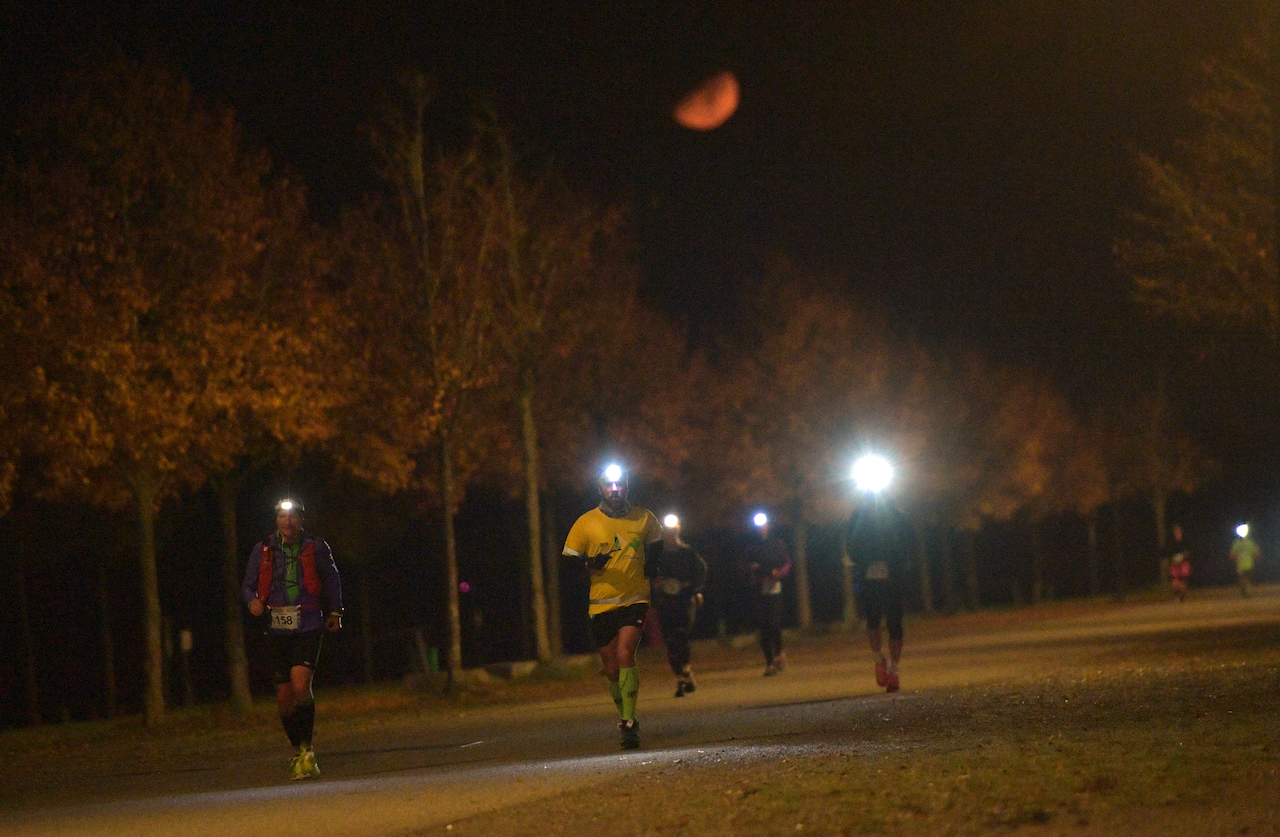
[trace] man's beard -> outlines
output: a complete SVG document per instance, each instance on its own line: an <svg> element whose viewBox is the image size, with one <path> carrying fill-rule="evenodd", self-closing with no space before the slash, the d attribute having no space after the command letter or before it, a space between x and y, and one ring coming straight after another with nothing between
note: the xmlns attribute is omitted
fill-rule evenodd
<svg viewBox="0 0 1280 837"><path fill-rule="evenodd" d="M620 497L616 499L606 497L602 499L600 507L603 512L612 517L624 517L630 510L630 502L625 498Z"/></svg>

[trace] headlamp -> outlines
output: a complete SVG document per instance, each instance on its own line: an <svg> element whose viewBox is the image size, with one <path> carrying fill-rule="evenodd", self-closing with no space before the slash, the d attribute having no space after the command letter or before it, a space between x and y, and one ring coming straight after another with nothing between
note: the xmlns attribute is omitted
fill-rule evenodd
<svg viewBox="0 0 1280 837"><path fill-rule="evenodd" d="M859 458L854 464L852 470L852 477L859 490L868 492L877 493L888 487L894 476L894 470L891 464L883 457L873 454L869 454Z"/></svg>

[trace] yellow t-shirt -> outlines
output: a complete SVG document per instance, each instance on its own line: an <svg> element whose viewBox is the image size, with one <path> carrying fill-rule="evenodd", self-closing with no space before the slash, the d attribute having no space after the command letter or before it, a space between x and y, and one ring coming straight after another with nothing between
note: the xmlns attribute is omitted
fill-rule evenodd
<svg viewBox="0 0 1280 837"><path fill-rule="evenodd" d="M576 558L592 558L604 553L610 556L602 571L592 571L589 598L589 615L593 616L622 606L649 601L650 584L644 573L646 546L662 539L662 527L654 515L647 510L633 505L626 516L616 518L608 516L597 507L580 516L569 532L563 551L564 555Z"/></svg>

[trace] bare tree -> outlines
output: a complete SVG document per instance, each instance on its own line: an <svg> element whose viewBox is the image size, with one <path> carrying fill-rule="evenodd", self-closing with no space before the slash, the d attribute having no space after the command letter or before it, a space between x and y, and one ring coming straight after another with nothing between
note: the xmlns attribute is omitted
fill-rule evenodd
<svg viewBox="0 0 1280 837"><path fill-rule="evenodd" d="M424 74L405 75L399 96L391 99L371 133L382 162L382 175L391 189L394 210L362 228L375 234L373 242L365 242L365 255L376 253L387 260L382 266L364 259L354 283L363 304L376 306L393 317L389 322L365 321L363 327L381 330L369 343L381 343L375 358L387 378L364 382L381 389L392 412L403 416L404 424L389 435L364 434L375 450L347 453L348 463L384 482L399 468L400 485L412 481L410 469L434 460L445 546L447 611L450 634L447 657L450 673L457 677L462 665L455 518L466 476L458 471L460 453L473 441L467 421L474 391L493 384L496 375L492 328L495 302L494 275L500 253L495 240L496 217L481 196L484 174L480 149L474 143L451 155L431 148L427 125L432 89ZM364 398L364 405L381 403L381 398Z"/></svg>

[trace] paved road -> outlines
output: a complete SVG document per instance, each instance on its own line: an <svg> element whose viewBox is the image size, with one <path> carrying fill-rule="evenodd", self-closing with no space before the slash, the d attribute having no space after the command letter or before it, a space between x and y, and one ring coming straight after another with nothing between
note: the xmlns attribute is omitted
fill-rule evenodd
<svg viewBox="0 0 1280 837"><path fill-rule="evenodd" d="M781 677L764 679L757 668L704 673L694 695L677 700L655 682L641 696L644 751L617 752L611 705L604 696L472 711L426 724L407 722L325 739L321 759L325 778L311 783L283 783L280 747L211 743L178 759L133 755L84 774L71 765L61 772L28 777L0 795L0 835L224 835L248 828L260 833L292 832L298 822L323 823L325 832L376 837L418 829L657 766L682 769L701 763L767 757L798 749L862 746L845 734L852 719L887 719L894 705L924 691L1057 674L1080 677L1121 665L1139 665L1149 646L1188 654L1223 653L1246 636L1280 638L1280 588L1269 587L1246 601L1226 590L1204 591L1191 601L1102 608L1075 615L1045 615L1001 629L981 620L931 620L910 637L903 669L904 692L890 696L875 689L863 641L845 636L792 645L791 664Z"/></svg>

